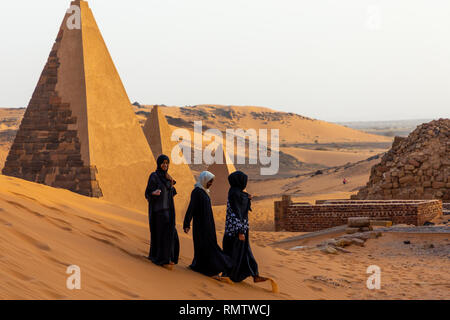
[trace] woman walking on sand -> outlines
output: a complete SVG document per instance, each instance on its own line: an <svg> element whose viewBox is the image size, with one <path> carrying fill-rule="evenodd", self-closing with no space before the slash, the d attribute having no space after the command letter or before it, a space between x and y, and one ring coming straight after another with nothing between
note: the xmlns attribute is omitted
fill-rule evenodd
<svg viewBox="0 0 450 320"><path fill-rule="evenodd" d="M190 230L191 221L193 220L193 228L194 256L193 261L190 267L192 270L214 278L217 280L229 281L229 279L220 277L221 274L232 267L230 258L225 255L217 243L217 238L213 213L211 202L209 194L209 190L213 183L215 176L211 173L206 171L201 173L198 181L191 195L191 200L184 221L184 230L187 234Z"/></svg>
<svg viewBox="0 0 450 320"><path fill-rule="evenodd" d="M223 249L225 253L233 259L233 267L231 271L225 274L234 282L240 282L251 276L252 276L255 283L268 281L269 279L259 276L258 265L254 257L250 246L249 235L249 228L248 215L251 210L251 204L252 196L245 192L248 181L248 176L240 171L231 174L228 179L231 187L229 191L227 208L227 212L225 232L223 242Z"/></svg>
<svg viewBox="0 0 450 320"><path fill-rule="evenodd" d="M175 214L174 197L177 193L175 187L176 182L168 173L170 162L169 157L162 155L157 158L157 170L150 175L145 195L149 203L149 220L151 236L150 242L150 250L148 259L155 264L166 268L172 271L173 265L178 264L179 254L179 240L175 222Z"/></svg>

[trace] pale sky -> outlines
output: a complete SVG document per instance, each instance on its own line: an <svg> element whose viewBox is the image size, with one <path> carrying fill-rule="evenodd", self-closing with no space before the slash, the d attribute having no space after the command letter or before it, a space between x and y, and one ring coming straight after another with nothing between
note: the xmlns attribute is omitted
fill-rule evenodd
<svg viewBox="0 0 450 320"><path fill-rule="evenodd" d="M90 4L132 102L185 106L199 104L250 105L263 106L329 121L386 120L450 117L450 0L178 0L90 0ZM25 107L28 103L56 36L63 17L70 4L69 0L40 0L36 1L2 1L0 12L0 107Z"/></svg>

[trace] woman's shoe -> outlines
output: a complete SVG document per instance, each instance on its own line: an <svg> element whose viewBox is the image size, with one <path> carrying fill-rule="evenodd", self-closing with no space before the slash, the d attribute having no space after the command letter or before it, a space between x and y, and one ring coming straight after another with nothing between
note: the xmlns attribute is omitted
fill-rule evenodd
<svg viewBox="0 0 450 320"><path fill-rule="evenodd" d="M265 282L269 280L270 279L259 276L255 276L254 279L254 283L258 283Z"/></svg>
<svg viewBox="0 0 450 320"><path fill-rule="evenodd" d="M162 267L170 271L172 271L174 267L174 265L168 264L164 265L162 265Z"/></svg>

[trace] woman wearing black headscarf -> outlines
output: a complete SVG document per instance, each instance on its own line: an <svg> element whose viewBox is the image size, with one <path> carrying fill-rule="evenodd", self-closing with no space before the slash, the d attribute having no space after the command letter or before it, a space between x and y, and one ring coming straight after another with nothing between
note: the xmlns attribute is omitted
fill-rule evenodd
<svg viewBox="0 0 450 320"><path fill-rule="evenodd" d="M233 282L240 282L251 276L253 277L255 283L270 280L259 276L258 265L254 257L250 246L249 237L249 230L248 215L251 210L251 202L252 196L245 192L248 180L248 176L239 170L230 175L228 179L231 187L229 191L227 208L227 212L225 232L223 242L223 249L225 253L232 258L234 266L230 272L225 275L230 277Z"/></svg>
<svg viewBox="0 0 450 320"><path fill-rule="evenodd" d="M157 170L150 175L145 195L149 203L149 220L151 236L150 251L148 259L154 263L169 269L172 269L174 265L178 263L179 255L179 240L176 228L174 198L177 193L174 186L176 182L168 173L170 161L166 155L160 155L157 160Z"/></svg>

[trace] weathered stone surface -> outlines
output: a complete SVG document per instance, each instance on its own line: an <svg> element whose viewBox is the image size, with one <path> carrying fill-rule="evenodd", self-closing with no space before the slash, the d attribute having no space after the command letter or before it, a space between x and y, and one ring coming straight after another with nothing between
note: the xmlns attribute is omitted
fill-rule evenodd
<svg viewBox="0 0 450 320"><path fill-rule="evenodd" d="M352 242L353 244L359 246L364 247L365 245L365 241L360 239L354 238L353 237Z"/></svg>
<svg viewBox="0 0 450 320"><path fill-rule="evenodd" d="M337 254L338 251L334 248L331 246L327 246L321 250L323 252L329 254Z"/></svg>
<svg viewBox="0 0 450 320"><path fill-rule="evenodd" d="M372 168L369 182L359 192L353 199L367 200L418 199L431 199L450 200L449 178L450 172L450 119L439 119L420 126L406 138L396 138L390 151L383 157L381 162Z"/></svg>
<svg viewBox="0 0 450 320"><path fill-rule="evenodd" d="M348 226L351 227L355 228L368 227L370 226L370 219L367 217L350 217L352 218L348 218Z"/></svg>
<svg viewBox="0 0 450 320"><path fill-rule="evenodd" d="M345 238L341 238L343 239L338 239L336 242L336 246L339 247L343 247L350 246L352 244L352 240Z"/></svg>

